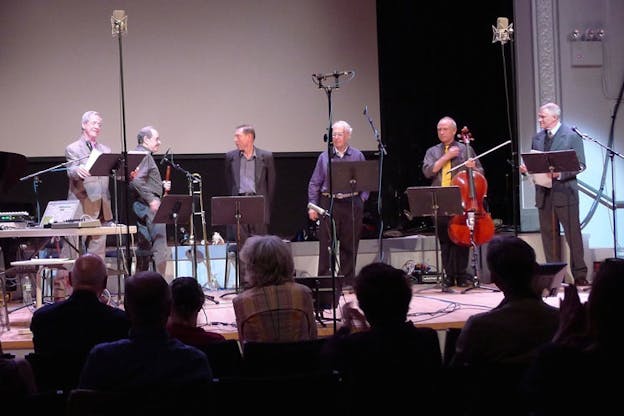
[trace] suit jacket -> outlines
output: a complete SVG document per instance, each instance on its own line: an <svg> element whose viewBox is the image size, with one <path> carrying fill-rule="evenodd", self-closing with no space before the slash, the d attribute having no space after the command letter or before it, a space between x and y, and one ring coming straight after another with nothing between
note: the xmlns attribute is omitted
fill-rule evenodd
<svg viewBox="0 0 624 416"><path fill-rule="evenodd" d="M124 311L101 303L95 294L89 291L75 290L68 299L41 307L34 312L31 322L30 328L33 334L33 341L35 353L51 354L73 354L84 358L93 346L100 343L127 338L130 324Z"/></svg>
<svg viewBox="0 0 624 416"><path fill-rule="evenodd" d="M265 198L265 224L270 224L271 207L274 195L276 176L272 152L260 149L255 147L256 158L255 159L255 190L257 195L263 195ZM230 195L236 196L239 192L240 178L240 150L232 150L225 155L225 177L227 189Z"/></svg>
<svg viewBox="0 0 624 416"><path fill-rule="evenodd" d="M552 188L545 188L536 184L536 207L540 209L544 207L544 200L550 192L552 199L552 203L556 206L561 206L574 205L579 203L578 190L576 175L585 169L585 155L582 141L579 136L575 133L566 124L562 124L554 136L550 151L565 150L573 149L576 152L581 168L578 172L561 172L560 178L553 180ZM533 137L532 144L532 149L536 150L543 151L546 138L546 133L543 129Z"/></svg>
<svg viewBox="0 0 624 416"><path fill-rule="evenodd" d="M110 202L109 181L108 175L99 177L95 176L88 177L83 180L78 175L76 171L79 165L86 163L87 159L81 159L89 156L91 151L82 137L77 140L66 147L65 152L66 160L74 162L68 166L67 172L69 179L69 186L68 199L79 199L85 209L85 199L94 202L102 199L103 216L106 221L112 219L112 211ZM98 142L95 148L103 153L110 153L111 149L107 146ZM86 210L85 210L86 215L91 213Z"/></svg>

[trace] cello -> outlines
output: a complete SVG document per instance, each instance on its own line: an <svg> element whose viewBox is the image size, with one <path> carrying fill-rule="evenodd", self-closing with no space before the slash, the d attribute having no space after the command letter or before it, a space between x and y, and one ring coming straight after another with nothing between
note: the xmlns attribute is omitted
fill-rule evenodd
<svg viewBox="0 0 624 416"><path fill-rule="evenodd" d="M454 176L452 180L452 184L459 187L462 201L463 214L456 215L451 218L448 228L448 233L451 240L457 245L469 247L475 245L480 245L489 241L493 238L495 230L495 226L490 214L484 209L483 200L487 193L487 181L482 173L472 168L466 167L466 169L461 171ZM474 140L466 125L461 130L460 139L466 146L466 161L470 156L470 141Z"/></svg>

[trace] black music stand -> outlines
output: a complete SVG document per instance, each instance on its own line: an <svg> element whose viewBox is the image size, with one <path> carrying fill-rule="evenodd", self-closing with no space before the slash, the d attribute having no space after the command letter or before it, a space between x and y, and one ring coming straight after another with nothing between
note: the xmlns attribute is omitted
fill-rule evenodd
<svg viewBox="0 0 624 416"><path fill-rule="evenodd" d="M297 283L302 284L308 287L312 290L316 320L324 327L326 326L324 321L330 319L323 317L323 310L335 308L338 305L340 294L333 290L332 285L332 275L326 276L309 276L295 277L294 280ZM332 297L332 291L334 296Z"/></svg>
<svg viewBox="0 0 624 416"><path fill-rule="evenodd" d="M333 164L332 175L332 187L334 195L343 194L349 194L379 191L379 185L378 179L379 171L379 167L376 161L346 161L342 162L337 162ZM353 240L354 266L355 270L356 255L354 203L355 196L351 198L352 226ZM335 243L330 246L335 248ZM332 254L335 259L335 253Z"/></svg>
<svg viewBox="0 0 624 416"><path fill-rule="evenodd" d="M413 217L421 217L432 216L434 219L435 241L436 268L437 280L436 288L441 288L442 292L453 292L453 290L446 286L444 276L446 271L442 272L439 266L439 259L440 251L438 239L438 216L450 216L463 214L463 211L460 191L458 186L430 186L428 187L408 187L405 192L407 194L410 211Z"/></svg>
<svg viewBox="0 0 624 416"><path fill-rule="evenodd" d="M556 296L559 288L563 282L565 275L565 268L568 264L564 262L556 262L554 263L550 263L540 264L537 266L537 270L532 280L531 285L535 293L543 297L551 296Z"/></svg>
<svg viewBox="0 0 624 416"><path fill-rule="evenodd" d="M221 297L233 294L238 294L242 285L240 281L240 264L239 253L241 248L240 233L240 226L244 224L261 224L265 223L265 211L264 207L265 201L264 196L259 195L253 196L220 196L211 198L212 225L236 225L236 246L235 267L236 271L235 292L223 294Z"/></svg>
<svg viewBox="0 0 624 416"><path fill-rule="evenodd" d="M90 176L108 176L123 169L122 155L118 153L101 153L89 170ZM146 153L127 153L127 164L129 172L134 170L140 163L146 155Z"/></svg>
<svg viewBox="0 0 624 416"><path fill-rule="evenodd" d="M559 172L577 172L581 171L581 166L576 153L573 149L556 151L523 153L522 158L529 174L541 174ZM555 227L555 217L554 204L551 204L551 211L552 247L552 252L555 258L561 259L561 253L558 253L556 249L557 245L556 240L559 234L559 227Z"/></svg>
<svg viewBox="0 0 624 416"><path fill-rule="evenodd" d="M160 206L153 219L153 223L170 224L174 224L174 243L175 247L174 251L175 271L175 277L178 278L178 222L189 222L192 214L192 196L188 195L165 195L161 200Z"/></svg>
<svg viewBox="0 0 624 416"><path fill-rule="evenodd" d="M522 153L522 157L527 170L531 174L540 173L563 172L577 172L581 170L580 162L575 151L571 149L566 150L543 152L538 152Z"/></svg>

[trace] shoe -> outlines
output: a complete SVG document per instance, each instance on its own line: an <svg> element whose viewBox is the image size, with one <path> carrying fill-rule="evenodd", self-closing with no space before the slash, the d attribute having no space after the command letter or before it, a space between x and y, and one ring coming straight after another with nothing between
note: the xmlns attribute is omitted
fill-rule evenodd
<svg viewBox="0 0 624 416"><path fill-rule="evenodd" d="M467 280L459 280L457 284L458 287L467 287L471 286L471 282Z"/></svg>
<svg viewBox="0 0 624 416"><path fill-rule="evenodd" d="M455 285L455 279L454 279L447 277L443 280L443 282L444 286L449 287L451 287Z"/></svg>
<svg viewBox="0 0 624 416"><path fill-rule="evenodd" d="M589 286L591 285L589 281L585 278L576 278L575 281L575 285L578 286Z"/></svg>

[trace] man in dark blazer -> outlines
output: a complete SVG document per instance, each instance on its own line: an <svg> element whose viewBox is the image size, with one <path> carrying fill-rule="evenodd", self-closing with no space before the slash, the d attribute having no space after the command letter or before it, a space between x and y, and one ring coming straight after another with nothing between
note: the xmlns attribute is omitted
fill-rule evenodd
<svg viewBox="0 0 624 416"><path fill-rule="evenodd" d="M107 279L106 268L100 257L93 254L84 254L76 260L69 275L69 282L74 290L68 299L41 307L34 312L30 326L33 336L34 352L44 356L66 360L68 364L67 372L76 371L72 375L75 383L77 383L80 369L90 350L97 344L127 338L130 327L130 323L124 311L101 303L100 296L106 286Z"/></svg>
<svg viewBox="0 0 624 416"><path fill-rule="evenodd" d="M80 137L66 147L65 152L66 159L69 163L67 172L69 179L68 200L79 200L84 214L88 215L94 219L100 219L103 223L113 220L108 176L91 176L86 164L90 155L94 151L102 153L110 153L112 149L98 141L102 126L102 119L99 113L95 111L87 111L82 115L81 127L82 131ZM87 251L96 254L104 260L106 245L106 235L89 236L87 240ZM63 255L69 256L69 252L65 246ZM77 239L72 239L74 246L77 247Z"/></svg>
<svg viewBox="0 0 624 416"><path fill-rule="evenodd" d="M271 213L271 206L274 195L276 177L272 152L255 147L255 128L247 123L237 127L234 133L234 142L237 148L227 153L225 157L225 179L228 192L231 196L264 195L264 223L241 225L241 236L240 241L242 245L248 236L259 234L267 234ZM235 236L235 227L229 227L228 239L233 240Z"/></svg>
<svg viewBox="0 0 624 416"><path fill-rule="evenodd" d="M576 172L552 172L552 188L536 184L536 206L539 212L540 229L545 256L547 262L560 262L562 254L559 230L561 223L570 251L570 267L576 285L584 286L589 284L586 278L587 274L587 267L584 260L584 250L579 217L579 204L578 187L576 175L585 169L585 158L582 140L571 128L560 121L561 111L559 106L554 103L547 103L540 107L538 114L538 119L541 129L532 139L532 150L547 151L574 150L580 163L580 170ZM522 174L527 172L526 168L523 164L520 168Z"/></svg>

